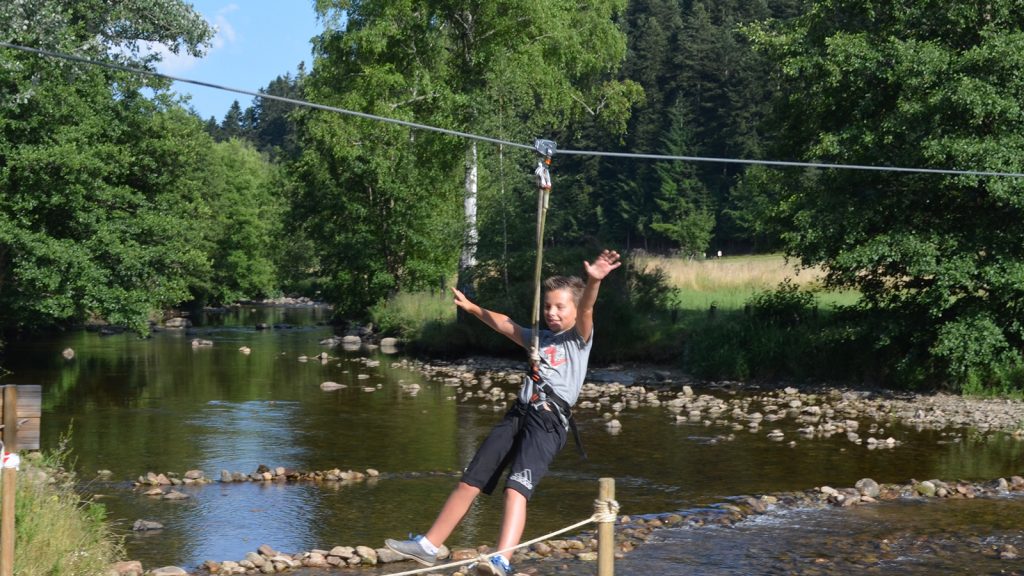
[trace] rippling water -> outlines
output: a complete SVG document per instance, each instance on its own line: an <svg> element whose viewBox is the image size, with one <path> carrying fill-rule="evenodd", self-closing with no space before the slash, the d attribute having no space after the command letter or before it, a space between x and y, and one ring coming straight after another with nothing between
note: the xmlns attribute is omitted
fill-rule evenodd
<svg viewBox="0 0 1024 576"><path fill-rule="evenodd" d="M43 385L42 444L53 448L67 431L85 489L100 496L127 539L129 556L150 567L170 564L193 568L205 560L237 560L263 543L288 552L343 545L380 546L384 538L425 531L457 479L457 474L501 412L451 399L453 389L391 365L396 358L380 355L381 366L366 369L359 353L329 352L340 357L326 364L297 360L327 350L317 343L331 333L317 308L247 308L199 320L204 324L188 333L165 331L143 341L131 335L102 336L91 332L69 332L58 337L9 343L2 364L13 372L2 383ZM622 432L609 435L598 412L581 413L580 424L590 459L583 462L571 445L559 456L530 507L526 538L547 532L591 515L599 477L614 476L623 513L633 515L674 511L718 502L735 495L806 489L817 485L850 486L863 476L887 483L929 478L982 480L1022 473L1024 443L1002 434L959 430L956 437L888 425L885 432L903 443L893 450L870 450L839 437L800 440L792 423L773 423L786 433L787 442L770 442L764 430L754 433L692 423L679 424L662 408L644 408L621 413ZM844 561L815 550L816 535L863 525L906 521L926 531L931 513L961 518L974 512L943 503L916 515L901 514L899 505L787 514L744 524L741 529L668 530L621 562L620 574L639 574L657 567L682 567L693 574L844 573ZM377 481L357 484L213 485L183 489L193 497L178 503L148 498L131 489L129 481L148 471L181 473L195 467L216 478L222 469L252 473L259 464L307 470L377 468L383 475ZM448 544L461 547L495 543L500 518L501 497L481 499ZM129 528L136 519L158 520L167 527L158 534L134 534ZM811 547L790 557L757 554L765 546L782 550ZM346 389L324 393L318 385L327 379L349 385ZM214 340L213 348L192 349L193 336ZM111 481L91 480L101 468L114 472ZM400 383L420 383L420 394L404 393ZM756 558L765 558L772 570L751 570ZM1015 518L1021 518L1018 500L1004 505ZM70 345L77 357L66 363L59 352ZM268 332L253 329L259 321L281 326ZM993 506L994 521L1004 517L1001 506ZM823 547L844 546L839 536ZM253 348L248 357L237 350L243 345Z"/></svg>

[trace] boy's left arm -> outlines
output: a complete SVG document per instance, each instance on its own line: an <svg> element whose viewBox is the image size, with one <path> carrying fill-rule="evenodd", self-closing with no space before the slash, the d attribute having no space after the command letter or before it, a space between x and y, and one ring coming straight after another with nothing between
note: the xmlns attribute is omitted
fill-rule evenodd
<svg viewBox="0 0 1024 576"><path fill-rule="evenodd" d="M614 250L604 250L595 260L593 264L584 261L584 265L587 275L587 281L578 307L576 327L578 333L585 341L589 341L593 332L594 322L593 313L601 282L611 272L621 265L620 255Z"/></svg>

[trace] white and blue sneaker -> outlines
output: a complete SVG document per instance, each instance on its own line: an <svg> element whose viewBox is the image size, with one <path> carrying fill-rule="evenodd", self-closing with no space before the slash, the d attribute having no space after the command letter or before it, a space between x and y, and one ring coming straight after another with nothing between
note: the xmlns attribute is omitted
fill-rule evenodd
<svg viewBox="0 0 1024 576"><path fill-rule="evenodd" d="M470 569L475 571L476 576L507 576L515 573L508 561L501 555L491 556L488 562L481 561L471 565Z"/></svg>

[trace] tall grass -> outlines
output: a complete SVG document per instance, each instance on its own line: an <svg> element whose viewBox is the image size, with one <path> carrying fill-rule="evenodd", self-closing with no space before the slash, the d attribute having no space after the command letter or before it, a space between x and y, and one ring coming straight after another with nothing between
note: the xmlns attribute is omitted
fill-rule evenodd
<svg viewBox="0 0 1024 576"><path fill-rule="evenodd" d="M853 304L859 296L856 292L824 291L822 284L824 272L816 268L802 268L796 263L779 254L742 256L700 260L642 255L634 255L636 268L646 271L660 270L669 285L674 288L673 306L681 310L707 310L713 306L723 310L742 309L752 297L765 291L771 290L783 283L790 283L799 287L803 290L816 293L820 305L828 306Z"/></svg>
<svg viewBox="0 0 1024 576"><path fill-rule="evenodd" d="M68 467L69 454L66 439L62 439L59 449L46 454L34 454L26 457L18 474L15 508L16 512L16 532L14 573L20 576L93 576L107 573L108 567L122 557L123 551L120 539L112 533L105 521L105 510L102 505L82 499L75 490L75 477Z"/></svg>
<svg viewBox="0 0 1024 576"><path fill-rule="evenodd" d="M378 330L383 333L397 336L406 340L416 340L423 336L423 332L428 326L436 324L449 324L455 321L456 309L449 292L440 294L432 292L399 293L386 300L380 302L371 309L370 314Z"/></svg>

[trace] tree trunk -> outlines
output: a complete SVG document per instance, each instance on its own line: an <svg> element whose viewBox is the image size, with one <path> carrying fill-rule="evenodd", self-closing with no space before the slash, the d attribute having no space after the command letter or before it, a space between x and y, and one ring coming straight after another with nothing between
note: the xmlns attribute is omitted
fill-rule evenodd
<svg viewBox="0 0 1024 576"><path fill-rule="evenodd" d="M470 295L472 290L474 269L476 265L476 253L478 241L477 216L478 162L476 142L472 141L467 149L466 160L466 172L464 188L464 238L459 265L458 283L460 290Z"/></svg>

